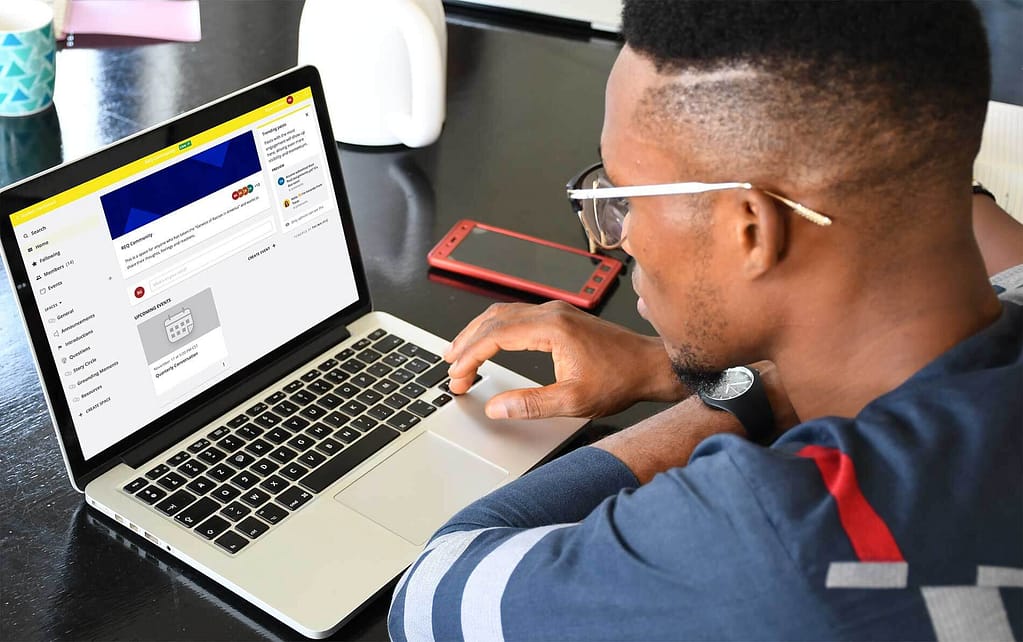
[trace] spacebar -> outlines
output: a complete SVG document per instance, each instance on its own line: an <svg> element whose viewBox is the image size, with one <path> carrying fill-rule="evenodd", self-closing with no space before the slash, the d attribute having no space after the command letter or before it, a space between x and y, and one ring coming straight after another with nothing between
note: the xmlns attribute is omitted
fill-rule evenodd
<svg viewBox="0 0 1023 642"><path fill-rule="evenodd" d="M399 431L383 426L378 426L356 442L327 461L321 466L300 480L301 485L311 491L317 493L321 492L333 483L400 435Z"/></svg>

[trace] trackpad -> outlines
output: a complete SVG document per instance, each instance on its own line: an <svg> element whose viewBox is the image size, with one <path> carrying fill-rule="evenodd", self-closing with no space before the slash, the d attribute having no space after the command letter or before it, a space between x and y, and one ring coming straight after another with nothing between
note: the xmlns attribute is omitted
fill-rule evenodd
<svg viewBox="0 0 1023 642"><path fill-rule="evenodd" d="M425 432L335 496L336 500L378 523L413 544L422 545L448 519L461 508L494 488L504 480L508 472L432 433Z"/></svg>

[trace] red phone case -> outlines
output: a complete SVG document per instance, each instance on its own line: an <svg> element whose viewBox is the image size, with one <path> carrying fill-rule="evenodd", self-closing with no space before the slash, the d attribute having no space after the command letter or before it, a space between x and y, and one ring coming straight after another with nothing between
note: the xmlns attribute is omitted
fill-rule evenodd
<svg viewBox="0 0 1023 642"><path fill-rule="evenodd" d="M560 299L586 309L594 308L613 283L624 265L614 258L590 253L586 251L505 229L466 219L458 222L427 255L428 265L550 298ZM510 236L587 257L599 262L594 265L593 274L574 292L565 290L467 263L451 259L449 255L468 235L475 226L491 232Z"/></svg>

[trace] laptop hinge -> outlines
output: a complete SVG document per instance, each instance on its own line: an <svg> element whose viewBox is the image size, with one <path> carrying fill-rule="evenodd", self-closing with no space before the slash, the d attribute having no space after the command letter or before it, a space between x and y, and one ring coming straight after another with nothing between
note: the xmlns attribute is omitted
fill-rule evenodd
<svg viewBox="0 0 1023 642"><path fill-rule="evenodd" d="M172 423L149 438L123 453L120 460L134 468L140 467L174 444L207 425L264 389L272 385L292 372L351 336L346 327L342 325L326 331L317 337L310 340L301 347L290 351L253 373L246 373L241 382L207 400L200 397L187 403L195 409Z"/></svg>

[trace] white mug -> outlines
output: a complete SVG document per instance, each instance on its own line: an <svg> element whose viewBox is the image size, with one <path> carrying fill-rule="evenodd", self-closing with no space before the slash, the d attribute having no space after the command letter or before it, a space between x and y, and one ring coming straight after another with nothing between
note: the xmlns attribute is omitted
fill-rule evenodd
<svg viewBox="0 0 1023 642"><path fill-rule="evenodd" d="M411 147L430 145L439 137L445 116L445 97L447 38L442 0L306 0L300 22L298 62L316 66L321 74L335 138L345 143L376 146L402 144Z"/></svg>

